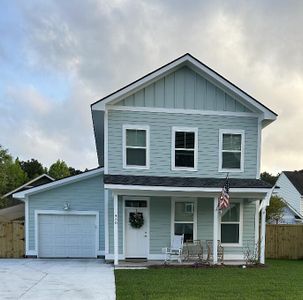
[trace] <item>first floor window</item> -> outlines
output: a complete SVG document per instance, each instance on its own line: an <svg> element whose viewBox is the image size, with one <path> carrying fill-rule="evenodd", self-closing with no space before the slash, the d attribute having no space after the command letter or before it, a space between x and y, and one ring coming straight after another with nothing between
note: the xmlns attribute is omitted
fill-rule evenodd
<svg viewBox="0 0 303 300"><path fill-rule="evenodd" d="M174 234L177 235L183 235L184 233L184 242L189 241L194 239L194 213L195 207L194 202L185 202L177 201L176 203L175 201L174 226Z"/></svg>
<svg viewBox="0 0 303 300"><path fill-rule="evenodd" d="M231 203L229 208L222 212L221 221L221 243L232 244L239 244L240 242L240 203Z"/></svg>
<svg viewBox="0 0 303 300"><path fill-rule="evenodd" d="M243 153L244 133L241 131L231 131L225 130L227 131L221 131L220 142L220 147L221 163L220 170L242 170L243 166L242 167Z"/></svg>
<svg viewBox="0 0 303 300"><path fill-rule="evenodd" d="M173 150L173 168L178 169L196 169L196 162L197 140L197 133L196 129L191 129L173 128L173 146L172 144Z"/></svg>
<svg viewBox="0 0 303 300"><path fill-rule="evenodd" d="M137 167L147 167L147 145L148 147L147 138L147 129L144 129L132 127L128 128L126 127L124 132L125 138L125 146L124 144L125 157L124 166Z"/></svg>

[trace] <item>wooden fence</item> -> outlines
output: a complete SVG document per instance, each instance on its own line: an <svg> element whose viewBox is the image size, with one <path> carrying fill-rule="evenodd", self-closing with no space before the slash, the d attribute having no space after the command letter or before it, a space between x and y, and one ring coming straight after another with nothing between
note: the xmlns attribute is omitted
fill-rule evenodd
<svg viewBox="0 0 303 300"><path fill-rule="evenodd" d="M303 225L299 224L293 225L280 224L276 225L266 225L266 258L285 259L303 259Z"/></svg>
<svg viewBox="0 0 303 300"><path fill-rule="evenodd" d="M13 222L0 223L0 258L17 258L24 257L25 252L24 247L25 247L24 238L24 221L11 221Z"/></svg>

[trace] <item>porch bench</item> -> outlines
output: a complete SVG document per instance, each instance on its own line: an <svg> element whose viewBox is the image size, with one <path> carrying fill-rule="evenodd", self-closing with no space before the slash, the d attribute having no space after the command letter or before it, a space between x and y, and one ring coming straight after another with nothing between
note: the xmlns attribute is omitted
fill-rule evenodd
<svg viewBox="0 0 303 300"><path fill-rule="evenodd" d="M195 260L198 261L203 261L203 250L202 241L200 240L194 240L192 241L188 241L185 243L185 247L183 249L184 260L189 261Z"/></svg>

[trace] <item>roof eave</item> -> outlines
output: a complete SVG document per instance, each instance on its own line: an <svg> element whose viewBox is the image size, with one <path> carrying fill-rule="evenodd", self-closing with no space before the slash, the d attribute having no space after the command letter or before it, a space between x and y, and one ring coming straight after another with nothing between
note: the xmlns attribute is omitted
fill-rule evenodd
<svg viewBox="0 0 303 300"><path fill-rule="evenodd" d="M83 173L68 177L49 183L26 190L13 194L13 197L22 201L25 201L26 197L30 195L38 193L49 190L55 188L59 186L65 185L73 182L80 181L80 180L101 174L104 172L104 168L97 168L92 170Z"/></svg>

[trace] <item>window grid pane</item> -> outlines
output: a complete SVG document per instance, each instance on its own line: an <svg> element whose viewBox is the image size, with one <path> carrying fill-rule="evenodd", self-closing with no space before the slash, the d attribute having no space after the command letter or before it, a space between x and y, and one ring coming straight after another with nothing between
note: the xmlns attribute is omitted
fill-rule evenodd
<svg viewBox="0 0 303 300"><path fill-rule="evenodd" d="M239 242L239 224L221 224L221 242L224 243L238 244Z"/></svg>
<svg viewBox="0 0 303 300"><path fill-rule="evenodd" d="M126 151L126 163L127 165L142 166L146 166L146 149L139 149L127 148Z"/></svg>
<svg viewBox="0 0 303 300"><path fill-rule="evenodd" d="M175 202L175 221L178 222L193 222L193 212L186 212L186 204L190 203L193 204L193 202Z"/></svg>
<svg viewBox="0 0 303 300"><path fill-rule="evenodd" d="M192 242L193 238L193 224L191 223L175 223L174 229L175 231L175 235L180 235L184 234L184 242L191 240Z"/></svg>
<svg viewBox="0 0 303 300"><path fill-rule="evenodd" d="M241 167L241 152L223 152L222 155L222 168L225 169L240 169Z"/></svg>
<svg viewBox="0 0 303 300"><path fill-rule="evenodd" d="M175 167L183 167L194 168L194 150L175 150Z"/></svg>
<svg viewBox="0 0 303 300"><path fill-rule="evenodd" d="M221 222L239 222L240 220L240 203L230 203L230 207L227 210L223 211L222 217L221 218Z"/></svg>
<svg viewBox="0 0 303 300"><path fill-rule="evenodd" d="M223 134L223 150L236 150L241 151L241 143L242 135L240 134Z"/></svg>
<svg viewBox="0 0 303 300"><path fill-rule="evenodd" d="M176 133L175 131L175 148L178 149L194 149L195 147L195 133L193 132L181 132L177 131Z"/></svg>
<svg viewBox="0 0 303 300"><path fill-rule="evenodd" d="M129 146L142 147L146 147L146 131L144 130L130 129L126 129L126 145Z"/></svg>

